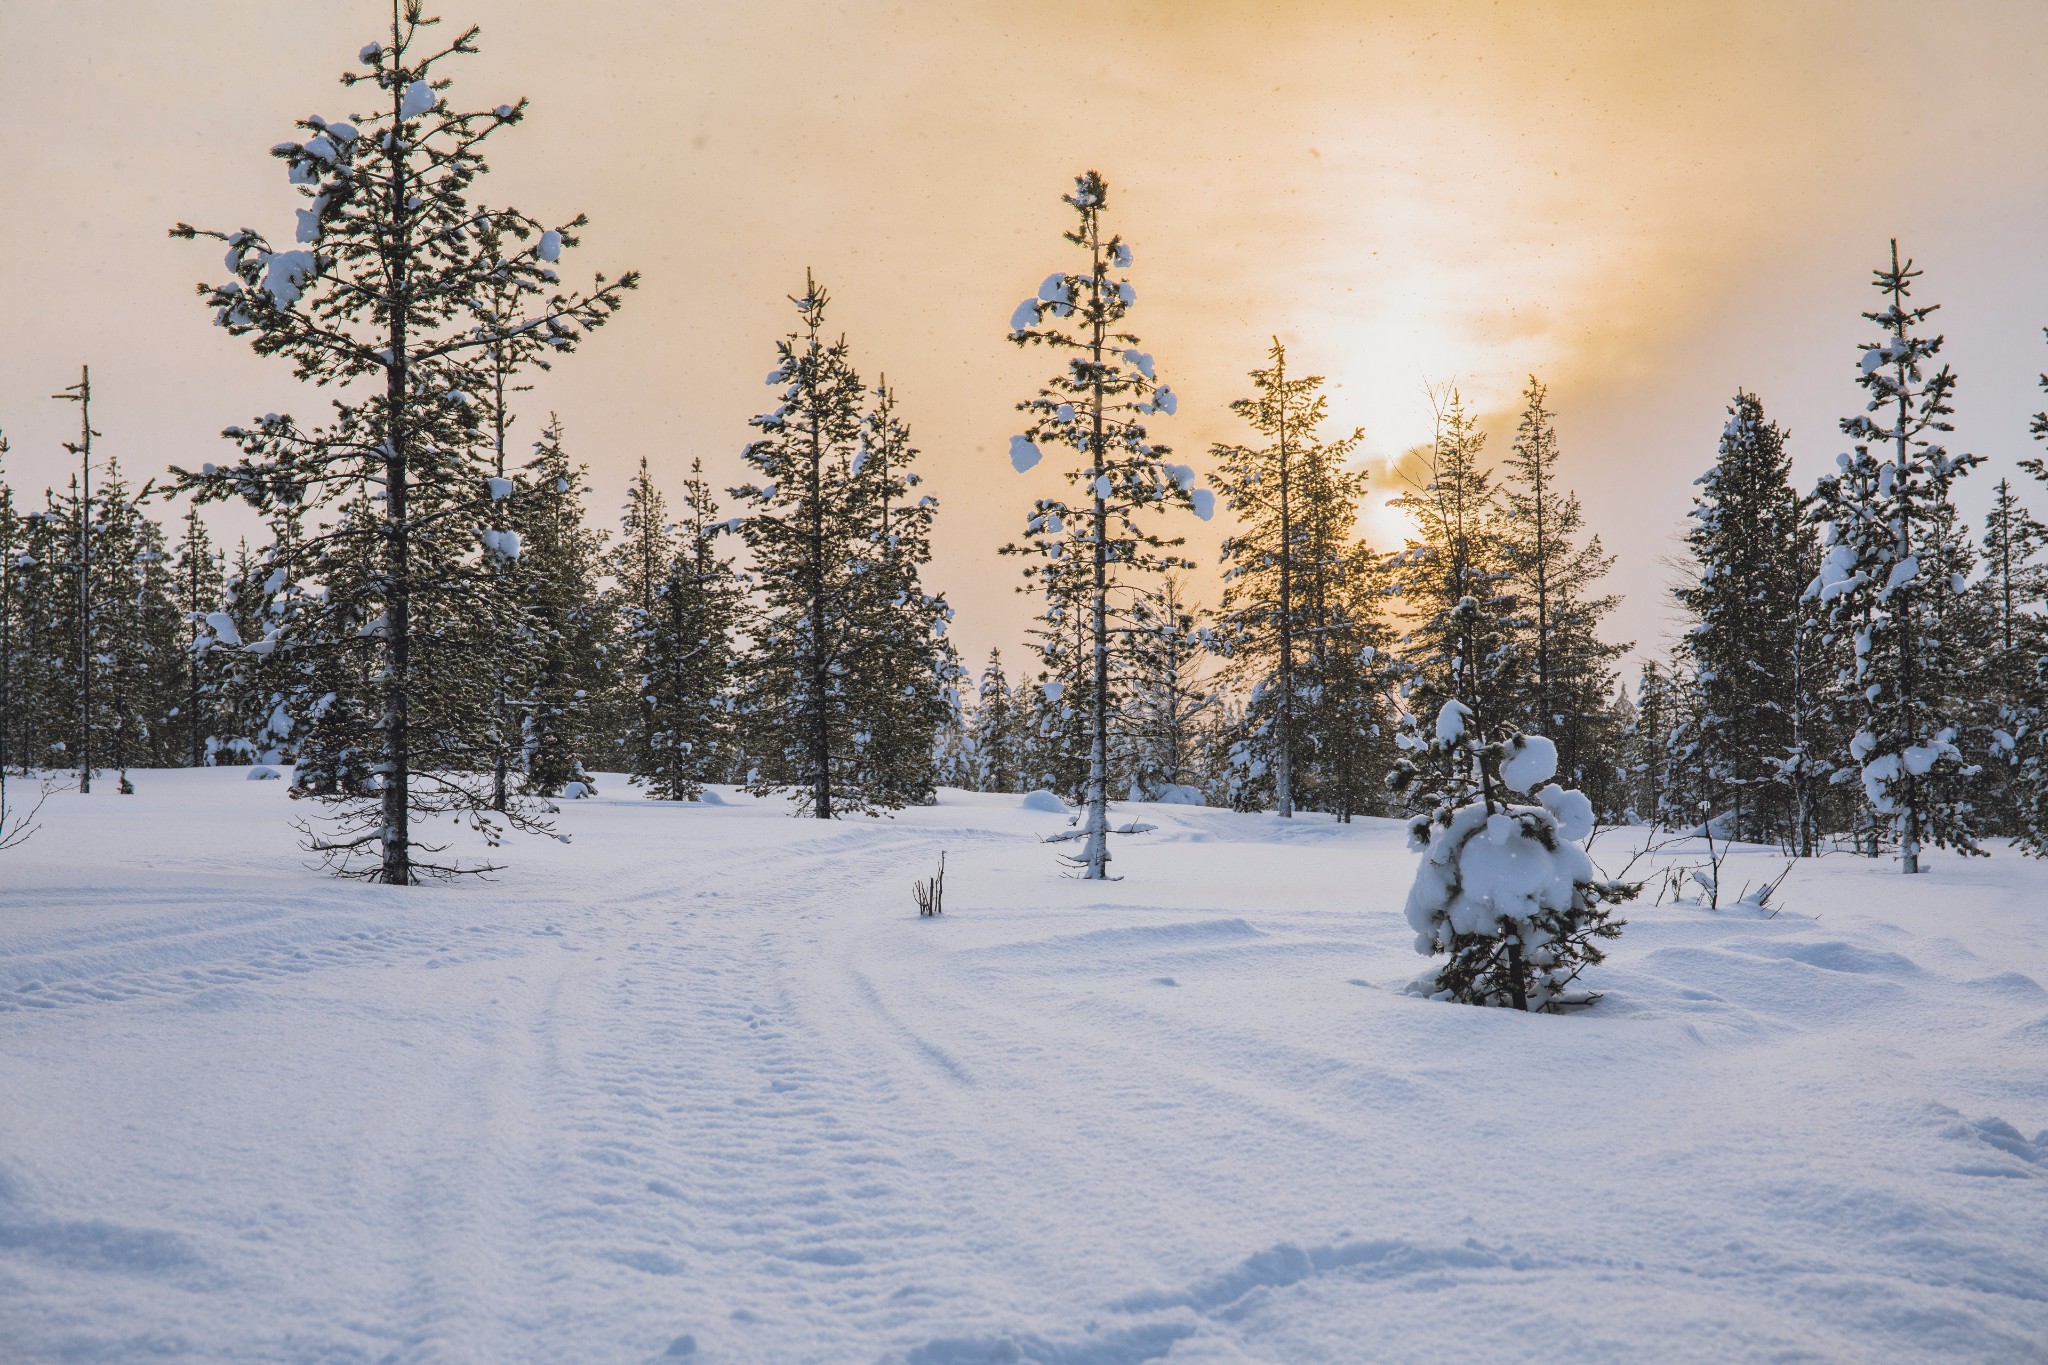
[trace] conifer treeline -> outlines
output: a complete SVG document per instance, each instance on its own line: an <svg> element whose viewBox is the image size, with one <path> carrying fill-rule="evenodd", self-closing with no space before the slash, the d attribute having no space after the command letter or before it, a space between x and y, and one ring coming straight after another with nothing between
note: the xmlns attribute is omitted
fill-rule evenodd
<svg viewBox="0 0 2048 1365"><path fill-rule="evenodd" d="M1618 687L1606 553L1560 473L1564 449L1544 385L1530 378L1509 452L1490 464L1479 422L1454 389L1437 394L1435 437L1405 461L1406 544L1373 547L1360 536L1359 432L1329 433L1321 377L1298 371L1277 339L1231 409L1244 427L1199 476L1147 430L1178 403L1130 327L1133 250L1106 226L1110 187L1092 170L1065 196L1073 254L1010 316L1009 340L1059 355L1009 452L1020 473L1064 447L1067 496L1036 499L1015 544L1040 605L1027 667L1013 676L996 652L972 685L945 638L952 608L923 584L936 514L896 392L864 381L809 277L767 380L776 398L743 454L752 476L722 503L698 465L668 489L643 459L613 537L591 526L586 471L552 415L522 464L511 460L516 395L618 311L635 275L568 291L556 268L582 226L474 204L485 139L525 118L524 102L465 113L449 102L441 64L476 51L474 28L436 52L419 35L434 23L410 0L342 82L371 89L374 113L302 120L303 138L272 148L301 197L296 248L275 250L256 232L173 231L226 244L229 281L199 288L217 326L345 396L318 429L277 414L225 431L240 460L173 474L172 492L190 497L175 545L112 459L96 465L83 378L79 478L28 507L0 480L0 771L135 766L291 763L293 791L338 813L308 841L342 870L394 882L465 869L410 832L413 819L547 830L548 800L589 790L594 770L621 769L659 798L691 800L716 781L787 793L818 818L929 802L938 785L1054 792L1079 806L1077 866L1105 876L1112 800L1150 799L1336 815L1405 813L1454 713L1461 733L1551 736L1564 782L1606 818L1718 827L1808 853L1842 837L1913 867L1928 844L1971 852L1990 834L2048 854L2048 533L2004 479L1980 542L1958 520L1951 492L1980 460L1942 448L1955 382L1895 248L1857 370L1867 407L1841 424L1854 450L1809 494L1792 489L1783 436L1754 394L1738 392L1686 532L1698 572L1676 595L1692 623L1671 660ZM1208 516L1219 500L1233 516L1215 609L1200 607L1173 514ZM256 510L269 534L227 552L211 543L196 504L233 498Z"/></svg>
<svg viewBox="0 0 2048 1365"><path fill-rule="evenodd" d="M1667 665L1644 668L1624 749L1629 806L1645 818L1684 828L1712 818L1724 833L1809 854L1836 840L1867 854L1895 853L1904 872L1916 871L1928 846L1975 854L1986 836L2012 837L2029 853L2048 853L2048 530L2028 512L2009 477L2000 477L1980 534L1973 535L1952 501L1957 485L1983 458L1945 448L1958 376L1938 359L1944 339L1925 325L1937 307L1912 301L1917 271L1893 245L1889 262L1872 273L1883 306L1862 315L1877 331L1860 349L1855 378L1867 401L1839 425L1852 447L1807 494L1793 488L1784 435L1754 394L1739 391L1730 405L1715 464L1700 480L1686 536L1695 575L1675 593L1692 623ZM2020 470L2048 483L2039 458L2017 461ZM2048 413L2034 420L2034 437L2048 437Z"/></svg>

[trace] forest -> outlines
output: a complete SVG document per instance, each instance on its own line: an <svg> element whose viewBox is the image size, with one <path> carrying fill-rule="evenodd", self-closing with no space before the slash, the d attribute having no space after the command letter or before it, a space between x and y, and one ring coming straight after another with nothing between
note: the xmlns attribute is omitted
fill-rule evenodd
<svg viewBox="0 0 2048 1365"><path fill-rule="evenodd" d="M1372 544L1361 534L1362 432L1332 429L1323 386L1276 338L1230 405L1241 439L1181 457L1152 432L1179 401L1137 333L1133 257L1102 174L1077 175L1046 235L1051 274L989 339L1045 353L1047 378L1035 395L986 395L1019 414L1009 458L1019 472L1054 457L1071 493L1020 507L1012 555L1039 611L1029 640L967 660L948 641L953 609L928 575L937 500L922 491L913 425L876 363L833 326L827 286L806 276L783 337L761 339L771 407L753 419L744 485L713 488L699 460L640 464L621 509L595 507L573 431L521 396L631 300L633 271L570 290L557 269L584 225L484 205L485 141L525 120L525 104L470 110L454 102L447 67L476 49L474 28L441 47L415 8L343 78L375 111L344 122L312 117L272 152L298 195L296 243L178 224L173 235L223 246L227 278L200 291L215 325L291 365L324 422L274 412L224 431L236 458L141 480L93 448L91 371L57 395L80 410L72 481L36 494L0 483L0 774L131 785L130 769L243 764L311 802L306 843L339 871L394 882L483 868L411 833L413 820L455 820L496 848L509 831L553 834L558 805L618 771L658 800L693 801L711 783L793 795L798 812L826 819L930 803L939 787L1053 794L1081 808L1074 865L1105 877L1114 801L1168 801L1257 811L1406 816L1430 805L1417 771L1450 761L1429 740L1451 702L1486 736L1550 738L1560 783L1585 793L1599 821L1700 829L1804 856L1836 847L1916 865L1926 846L1976 853L1992 837L2048 854L2048 531L2025 504L2048 474L2039 458L1996 472L1942 445L1957 384L1913 262L1894 248L1872 273L1867 343L1850 362L1867 401L1840 423L1853 452L1813 487L1799 487L1762 394L1733 393L1684 528L1677 643L1624 678L1634 642L1611 639L1612 562L1563 475L1558 418L1532 375L1507 450L1497 451L1454 385L1432 389L1435 438L1400 462L1404 543ZM201 509L231 500L255 509L268 533L216 544ZM1177 528L1216 514L1227 520L1220 564L1190 559ZM1964 524L1952 495L1970 475L1998 482L1982 527Z"/></svg>

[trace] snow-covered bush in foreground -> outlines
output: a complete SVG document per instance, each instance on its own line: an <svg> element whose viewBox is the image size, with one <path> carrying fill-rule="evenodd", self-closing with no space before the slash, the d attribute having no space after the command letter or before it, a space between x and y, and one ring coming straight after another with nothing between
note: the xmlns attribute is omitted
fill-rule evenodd
<svg viewBox="0 0 2048 1365"><path fill-rule="evenodd" d="M1398 764L1391 783L1429 809L1410 822L1410 846L1424 853L1405 907L1419 954L1449 956L1433 978L1433 998L1541 1011L1578 1000L1566 991L1584 968L1604 960L1597 940L1617 938L1624 922L1613 917L1609 904L1632 897L1635 888L1600 879L1581 843L1595 827L1589 798L1550 781L1558 766L1555 745L1543 736L1519 735L1484 744L1465 705L1451 700L1439 714L1434 739L1409 741L1412 756ZM1533 803L1514 803L1510 793L1533 794Z"/></svg>

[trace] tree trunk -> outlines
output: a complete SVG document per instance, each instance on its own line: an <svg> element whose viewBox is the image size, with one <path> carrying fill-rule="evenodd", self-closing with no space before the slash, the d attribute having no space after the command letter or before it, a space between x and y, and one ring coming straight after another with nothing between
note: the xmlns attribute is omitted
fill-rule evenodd
<svg viewBox="0 0 2048 1365"><path fill-rule="evenodd" d="M409 838L410 756L410 528L408 520L408 370L407 335L409 251L404 161L394 154L389 188L392 235L387 256L393 303L388 335L387 392L387 443L385 453L385 555L386 675L383 690L382 857L378 880L393 886L413 883ZM393 126L398 126L402 86L393 82Z"/></svg>
<svg viewBox="0 0 2048 1365"><path fill-rule="evenodd" d="M1083 856L1085 880L1106 880L1107 850L1107 731L1110 694L1107 619L1107 550L1108 501L1103 494L1104 399L1101 373L1104 333L1098 297L1091 346L1093 369L1091 413L1092 577L1091 625L1092 659L1089 777L1087 782ZM1091 223L1091 251L1094 258L1093 279L1099 282L1104 276L1098 231Z"/></svg>

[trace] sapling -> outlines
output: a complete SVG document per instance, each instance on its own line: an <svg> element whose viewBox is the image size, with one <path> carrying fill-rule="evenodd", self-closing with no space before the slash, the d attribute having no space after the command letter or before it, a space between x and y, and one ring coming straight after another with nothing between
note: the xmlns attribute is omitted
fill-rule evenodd
<svg viewBox="0 0 2048 1365"><path fill-rule="evenodd" d="M1432 998L1542 1012L1595 998L1566 992L1584 968L1605 960L1598 942L1618 937L1623 926L1608 907L1634 897L1640 887L1599 876L1581 843L1594 831L1593 806L1583 793L1556 785L1557 747L1542 735L1511 733L1489 741L1465 704L1452 698L1441 706L1432 735L1408 739L1408 751L1391 772L1388 785L1425 809L1410 822L1410 846L1424 854L1405 908L1419 954L1448 957L1429 983Z"/></svg>

